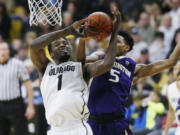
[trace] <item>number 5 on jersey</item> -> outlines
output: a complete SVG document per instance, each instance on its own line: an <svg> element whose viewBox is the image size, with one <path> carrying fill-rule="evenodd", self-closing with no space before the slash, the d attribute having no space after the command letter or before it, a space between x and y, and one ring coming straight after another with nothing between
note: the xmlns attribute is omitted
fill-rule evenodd
<svg viewBox="0 0 180 135"><path fill-rule="evenodd" d="M116 70L112 69L111 68L110 74L113 79L109 79L109 81L116 83L120 82L119 81L119 76L120 72Z"/></svg>

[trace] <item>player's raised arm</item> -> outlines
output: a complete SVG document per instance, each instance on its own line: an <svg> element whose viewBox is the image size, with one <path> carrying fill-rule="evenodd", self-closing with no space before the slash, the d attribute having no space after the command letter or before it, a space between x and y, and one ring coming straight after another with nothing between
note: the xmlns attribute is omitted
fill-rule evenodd
<svg viewBox="0 0 180 135"><path fill-rule="evenodd" d="M58 39L62 37L64 37L71 34L78 36L85 36L76 31L76 29L77 29L83 24L87 21L87 19L83 19L83 20L78 21L73 24L72 25L61 30L59 30L43 35L34 40L32 44L31 43L31 48L34 49L41 49L48 45L49 44L53 41Z"/></svg>
<svg viewBox="0 0 180 135"><path fill-rule="evenodd" d="M153 63L146 65L140 65L142 64L137 65L135 72L135 76L133 82L134 83L136 83L140 78L144 78L145 77L154 75L161 72L166 69L173 67L177 62L180 56L180 44L179 42L176 46L176 47L168 59L161 61Z"/></svg>
<svg viewBox="0 0 180 135"><path fill-rule="evenodd" d="M107 50L104 60L100 60L96 62L88 64L88 63L84 65L84 72L89 74L89 77L93 77L98 76L104 73L105 73L111 69L115 60L117 47L117 43L116 39L121 18L120 12L117 9L115 12L114 10L114 14L113 12L115 18L113 24L113 29L112 33L111 38L108 49Z"/></svg>
<svg viewBox="0 0 180 135"><path fill-rule="evenodd" d="M85 39L81 38L79 42L78 48L77 51L77 60L78 62L82 62L83 66L86 62L86 50L85 43Z"/></svg>
<svg viewBox="0 0 180 135"><path fill-rule="evenodd" d="M64 37L70 34L73 34L79 36L83 36L82 34L78 33L75 29L79 28L79 27L88 20L84 19L79 21L78 21L73 24L71 24L73 25L64 29L52 32L41 36L34 40L32 44L31 43L30 48L31 58L34 65L35 65L39 72L41 76L42 76L44 72L49 61L48 60L46 57L44 50L44 47L48 45L53 41L58 39L62 37Z"/></svg>

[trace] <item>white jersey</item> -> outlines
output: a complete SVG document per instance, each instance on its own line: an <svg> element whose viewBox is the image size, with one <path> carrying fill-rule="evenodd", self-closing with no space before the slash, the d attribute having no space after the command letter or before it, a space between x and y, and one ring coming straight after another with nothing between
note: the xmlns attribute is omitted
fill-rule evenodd
<svg viewBox="0 0 180 135"><path fill-rule="evenodd" d="M49 124L54 127L60 127L63 129L67 127L68 128L72 127L78 123L83 121L83 120L89 113L87 106L88 97L89 95L89 91L86 83L83 78L82 67L81 63L69 61L61 64L57 65L54 63L49 63L42 79L41 86L41 90L45 108L46 116L46 118Z"/></svg>
<svg viewBox="0 0 180 135"><path fill-rule="evenodd" d="M175 113L176 121L178 125L177 132L176 130L176 135L180 135L180 91L177 86L177 84L178 83L174 82L168 86L167 93L168 99L170 103L170 104L172 107Z"/></svg>

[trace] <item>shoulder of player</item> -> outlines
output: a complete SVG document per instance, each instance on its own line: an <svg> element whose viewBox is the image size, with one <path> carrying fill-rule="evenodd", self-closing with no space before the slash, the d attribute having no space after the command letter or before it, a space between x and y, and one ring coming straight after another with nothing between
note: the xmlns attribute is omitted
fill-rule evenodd
<svg viewBox="0 0 180 135"><path fill-rule="evenodd" d="M124 59L128 59L132 61L135 61L133 59L127 56L120 56L115 58L119 60Z"/></svg>
<svg viewBox="0 0 180 135"><path fill-rule="evenodd" d="M136 62L131 58L127 56L120 56L115 58L117 59L115 60L122 60L123 61L124 60L129 62L134 65L136 65Z"/></svg>

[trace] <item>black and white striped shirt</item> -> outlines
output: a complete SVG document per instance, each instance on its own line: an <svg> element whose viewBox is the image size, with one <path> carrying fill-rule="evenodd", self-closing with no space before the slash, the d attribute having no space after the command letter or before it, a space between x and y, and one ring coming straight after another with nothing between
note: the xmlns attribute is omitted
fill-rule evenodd
<svg viewBox="0 0 180 135"><path fill-rule="evenodd" d="M19 60L14 58L10 58L7 63L3 64L0 64L0 101L8 101L17 98L21 96L20 86L20 82L23 82L29 80L29 75L23 63Z"/></svg>

